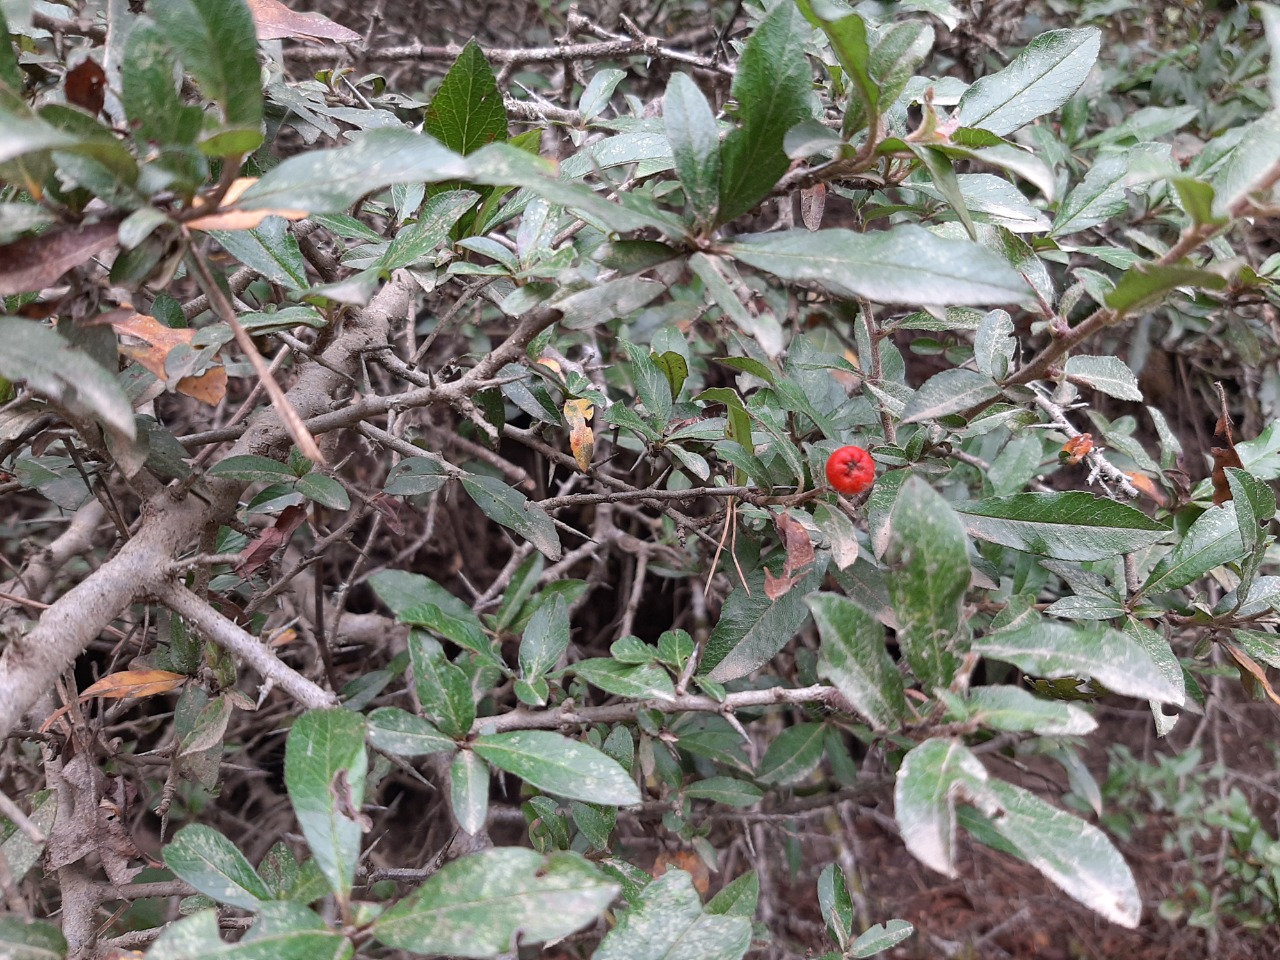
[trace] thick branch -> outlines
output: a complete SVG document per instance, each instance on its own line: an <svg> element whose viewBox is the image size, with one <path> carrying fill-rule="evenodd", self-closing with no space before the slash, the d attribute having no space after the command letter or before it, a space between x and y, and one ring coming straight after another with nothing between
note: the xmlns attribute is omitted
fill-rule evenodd
<svg viewBox="0 0 1280 960"><path fill-rule="evenodd" d="M135 536L121 548L120 552L52 604L31 632L11 642L0 657L0 738L15 728L43 691L50 689L58 675L129 605L151 595L160 595L172 587L168 580L170 564L208 525L220 523L233 514L242 485L208 478L208 500L194 494L179 498L165 489L144 504L142 522ZM361 356L375 345L386 342L392 319L407 315L411 293L408 284L397 276L376 295L367 308L349 320L323 355L331 367L356 372ZM314 417L327 411L345 380L319 363L305 363L287 397L302 417ZM232 450L232 455L278 453L289 439L273 409L261 410Z"/></svg>

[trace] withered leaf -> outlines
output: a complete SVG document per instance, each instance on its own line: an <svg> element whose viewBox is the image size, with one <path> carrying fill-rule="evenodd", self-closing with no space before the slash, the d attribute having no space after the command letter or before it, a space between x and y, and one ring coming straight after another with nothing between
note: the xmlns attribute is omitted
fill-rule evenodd
<svg viewBox="0 0 1280 960"><path fill-rule="evenodd" d="M1232 432L1232 422L1228 413L1224 388L1220 382L1215 385L1218 392L1221 410L1220 415L1215 427L1214 440L1215 445L1210 448L1214 463L1211 476L1214 492L1214 505L1220 505L1233 498L1225 468L1244 468L1236 449Z"/></svg>
<svg viewBox="0 0 1280 960"><path fill-rule="evenodd" d="M56 283L67 271L85 262L95 254L116 243L119 218L114 218L96 223L72 227L53 227L40 235L28 237L0 246L0 263L6 266L0 273L0 295L10 295L41 290Z"/></svg>
<svg viewBox="0 0 1280 960"><path fill-rule="evenodd" d="M87 57L76 66L68 70L64 79L64 91L67 101L86 110L96 116L104 108L106 87L106 76L104 68L91 58Z"/></svg>
<svg viewBox="0 0 1280 960"><path fill-rule="evenodd" d="M163 670L125 670L107 675L89 687L80 694L80 700L98 697L110 699L143 698L168 693L175 690L190 678L186 675Z"/></svg>
<svg viewBox="0 0 1280 960"><path fill-rule="evenodd" d="M362 39L361 35L317 13L292 11L278 0L247 0L252 15L259 40L294 38L329 40L342 43L358 42Z"/></svg>
<svg viewBox="0 0 1280 960"><path fill-rule="evenodd" d="M283 510L274 525L264 530L241 554L242 558L236 569L237 576L247 579L258 569L267 562L278 549L285 544L305 518L306 508L296 505L291 505Z"/></svg>

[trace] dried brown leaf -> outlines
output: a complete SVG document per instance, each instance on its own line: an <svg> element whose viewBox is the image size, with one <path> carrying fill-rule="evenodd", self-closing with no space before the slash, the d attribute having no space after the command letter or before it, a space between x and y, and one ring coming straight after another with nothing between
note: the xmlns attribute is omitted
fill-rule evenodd
<svg viewBox="0 0 1280 960"><path fill-rule="evenodd" d="M362 39L361 35L317 13L292 11L278 0L247 0L253 17L257 34L259 40L269 40L291 38L326 40L343 43L357 42Z"/></svg>
<svg viewBox="0 0 1280 960"><path fill-rule="evenodd" d="M116 243L119 219L111 219L75 227L53 227L40 235L28 237L0 246L0 263L5 267L0 272L0 295L11 295L40 290L54 284L69 270L84 263L100 251Z"/></svg>
<svg viewBox="0 0 1280 960"><path fill-rule="evenodd" d="M107 675L79 694L81 700L99 697L110 699L143 698L172 692L185 683L189 679L188 675L153 669L151 670L126 670Z"/></svg>

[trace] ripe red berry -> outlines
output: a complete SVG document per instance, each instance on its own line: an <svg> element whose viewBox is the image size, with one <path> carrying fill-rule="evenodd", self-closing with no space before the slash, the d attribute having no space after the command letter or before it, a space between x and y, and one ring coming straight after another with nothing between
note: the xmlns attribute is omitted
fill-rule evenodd
<svg viewBox="0 0 1280 960"><path fill-rule="evenodd" d="M869 453L861 447L850 445L837 449L828 459L825 470L828 483L838 492L848 495L857 495L867 490L873 485L875 478L875 465Z"/></svg>

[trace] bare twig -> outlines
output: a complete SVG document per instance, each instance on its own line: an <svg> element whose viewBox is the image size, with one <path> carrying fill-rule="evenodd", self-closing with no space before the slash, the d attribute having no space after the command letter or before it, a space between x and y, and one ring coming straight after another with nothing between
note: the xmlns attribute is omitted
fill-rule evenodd
<svg viewBox="0 0 1280 960"><path fill-rule="evenodd" d="M728 714L740 708L810 703L839 704L843 699L835 688L823 684L800 688L773 688L743 691L728 694L723 702L702 695L686 694L667 699L656 699L589 707L532 711L520 709L499 716L479 718L473 725L472 732L476 734L525 729L556 729L565 725L584 725L631 720L641 710L656 710L663 713L694 712Z"/></svg>

